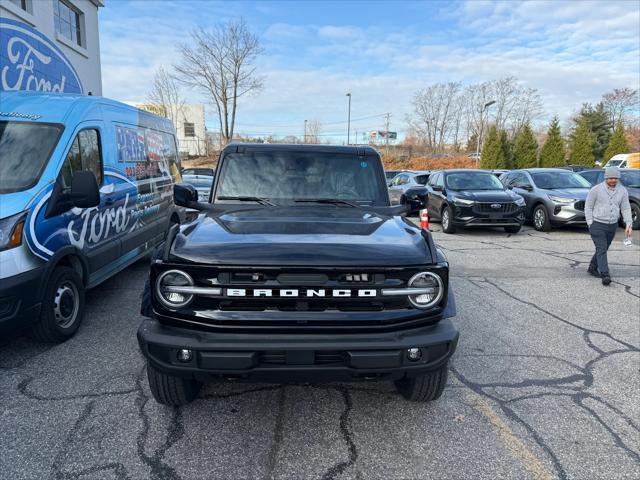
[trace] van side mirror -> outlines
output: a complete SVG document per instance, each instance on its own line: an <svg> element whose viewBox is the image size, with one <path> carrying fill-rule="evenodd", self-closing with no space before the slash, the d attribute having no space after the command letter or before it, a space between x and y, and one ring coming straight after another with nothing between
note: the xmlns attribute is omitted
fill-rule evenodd
<svg viewBox="0 0 640 480"><path fill-rule="evenodd" d="M98 206L100 203L100 194L96 178L93 172L84 170L86 171L76 171L73 175L71 188L70 199L74 206L81 208L89 208Z"/></svg>
<svg viewBox="0 0 640 480"><path fill-rule="evenodd" d="M196 188L189 184L184 183L180 184L174 184L174 203L179 206L190 208L197 208L196 204L198 203L198 193Z"/></svg>

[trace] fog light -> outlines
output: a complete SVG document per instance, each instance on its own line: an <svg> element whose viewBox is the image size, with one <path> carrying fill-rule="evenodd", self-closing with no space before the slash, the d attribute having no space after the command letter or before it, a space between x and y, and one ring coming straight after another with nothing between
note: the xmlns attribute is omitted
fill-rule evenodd
<svg viewBox="0 0 640 480"><path fill-rule="evenodd" d="M410 361L417 361L422 357L422 353L420 348L411 348L407 350L407 356Z"/></svg>
<svg viewBox="0 0 640 480"><path fill-rule="evenodd" d="M177 356L178 361L183 363L187 363L191 361L193 357L193 353L191 350L187 349L182 349L178 351Z"/></svg>

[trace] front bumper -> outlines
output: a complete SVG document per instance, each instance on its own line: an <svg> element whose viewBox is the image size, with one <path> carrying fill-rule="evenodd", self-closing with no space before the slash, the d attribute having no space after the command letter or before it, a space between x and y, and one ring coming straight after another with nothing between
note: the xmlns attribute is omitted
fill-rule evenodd
<svg viewBox="0 0 640 480"><path fill-rule="evenodd" d="M41 305L41 291L43 279L46 278L46 272L44 267L31 270L11 277L3 278L0 284L0 331L6 331L21 328L28 325L37 319L40 313Z"/></svg>
<svg viewBox="0 0 640 480"><path fill-rule="evenodd" d="M457 227L493 227L520 226L525 222L525 207L517 207L517 209L511 212L478 212L474 206L455 206L454 210L453 225Z"/></svg>
<svg viewBox="0 0 640 480"><path fill-rule="evenodd" d="M153 319L146 319L140 326L137 335L141 351L153 367L168 374L205 381L214 378L225 378L252 381L347 381L373 379L398 379L407 376L416 376L444 365L454 352L457 344L459 333L449 318L442 320L437 324L410 330L370 334L237 334L205 332L164 325ZM190 349L193 353L192 359L186 363L178 362L177 355L179 349ZM409 361L406 353L408 348L420 348L422 355L418 361Z"/></svg>
<svg viewBox="0 0 640 480"><path fill-rule="evenodd" d="M551 211L550 220L553 224L572 225L586 225L586 221L584 213L584 200L570 205L564 205L553 203L551 204L550 213Z"/></svg>

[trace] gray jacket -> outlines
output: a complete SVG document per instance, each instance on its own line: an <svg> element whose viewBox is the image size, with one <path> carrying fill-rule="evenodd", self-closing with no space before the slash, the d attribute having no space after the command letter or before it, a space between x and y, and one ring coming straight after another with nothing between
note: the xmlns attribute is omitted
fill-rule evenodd
<svg viewBox="0 0 640 480"><path fill-rule="evenodd" d="M588 194L585 205L585 211L586 222L590 227L593 221L609 224L618 223L621 211L624 222L627 226L632 224L632 218L630 205L627 190L619 183L614 190L609 189L605 182L593 186Z"/></svg>

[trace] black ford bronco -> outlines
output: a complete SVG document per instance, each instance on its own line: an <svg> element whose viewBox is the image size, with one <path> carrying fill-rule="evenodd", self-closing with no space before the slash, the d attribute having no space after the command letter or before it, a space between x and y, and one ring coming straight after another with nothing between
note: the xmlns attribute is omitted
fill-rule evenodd
<svg viewBox="0 0 640 480"><path fill-rule="evenodd" d="M194 400L203 381L219 379L278 382L393 380L401 394L409 400L427 401L439 398L446 384L448 360L456 348L459 333L449 318L455 316L455 303L449 285L449 264L428 231L419 229L402 215L420 205L390 206L383 167L379 156L373 148L302 145L232 144L222 151L209 203L199 203L196 189L186 184L174 186L174 203L203 212L196 221L170 230L166 242L156 251L142 303L142 314L146 316L138 331L139 346L147 360L149 386L157 402L176 406Z"/></svg>

